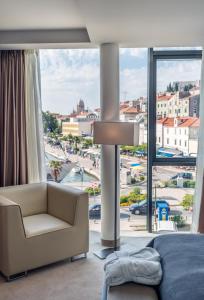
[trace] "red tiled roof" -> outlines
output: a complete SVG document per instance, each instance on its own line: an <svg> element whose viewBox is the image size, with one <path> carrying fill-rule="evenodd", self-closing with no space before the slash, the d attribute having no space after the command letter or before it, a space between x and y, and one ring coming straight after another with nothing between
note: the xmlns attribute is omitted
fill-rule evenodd
<svg viewBox="0 0 204 300"><path fill-rule="evenodd" d="M174 118L164 118L160 119L156 122L163 125L164 126L173 127L174 125Z"/></svg>
<svg viewBox="0 0 204 300"><path fill-rule="evenodd" d="M120 110L120 112L124 114L138 114L139 112L139 110L137 108L133 107L127 107Z"/></svg>
<svg viewBox="0 0 204 300"><path fill-rule="evenodd" d="M177 125L179 126L177 127L199 127L200 122L199 118L195 117L179 117L176 119L181 121L181 123ZM170 118L166 117L168 118L164 118L157 121L157 123L162 124L166 127L174 127L174 118Z"/></svg>
<svg viewBox="0 0 204 300"><path fill-rule="evenodd" d="M198 117L197 120L193 123L191 127L199 127L200 125L200 119Z"/></svg>
<svg viewBox="0 0 204 300"><path fill-rule="evenodd" d="M183 122L178 126L181 127L192 127L195 123L196 122L198 121L198 118L194 117L190 117L183 120L185 121Z"/></svg>
<svg viewBox="0 0 204 300"><path fill-rule="evenodd" d="M168 95L164 94L162 95L158 95L157 97L157 101L167 101L171 99L174 95L175 94Z"/></svg>
<svg viewBox="0 0 204 300"><path fill-rule="evenodd" d="M121 104L120 106L120 110L124 109L129 107L129 105L125 104Z"/></svg>

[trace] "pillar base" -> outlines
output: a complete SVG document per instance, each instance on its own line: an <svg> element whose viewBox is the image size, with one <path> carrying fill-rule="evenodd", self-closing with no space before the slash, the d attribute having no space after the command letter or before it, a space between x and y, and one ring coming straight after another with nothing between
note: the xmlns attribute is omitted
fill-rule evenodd
<svg viewBox="0 0 204 300"><path fill-rule="evenodd" d="M101 242L102 246L108 247L112 247L112 249L115 245L115 241L113 240L107 240L101 239ZM117 241L117 247L121 246L120 245L120 237Z"/></svg>

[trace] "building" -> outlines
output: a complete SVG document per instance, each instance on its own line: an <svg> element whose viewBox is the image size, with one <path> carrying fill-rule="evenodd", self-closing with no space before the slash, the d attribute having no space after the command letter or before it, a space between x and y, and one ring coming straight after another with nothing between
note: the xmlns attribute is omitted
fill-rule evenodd
<svg viewBox="0 0 204 300"><path fill-rule="evenodd" d="M190 156L188 155L194 156L197 152L198 141L198 137L199 119L195 117L185 117L181 118L181 117L172 118L166 117L168 118L163 118L157 121L157 146L162 147L176 149L182 152L186 156Z"/></svg>
<svg viewBox="0 0 204 300"><path fill-rule="evenodd" d="M91 113L85 112L81 112L81 113L73 117L72 116L68 122L66 122L66 121L62 123L62 132L63 136L65 136L71 134L74 136L84 136L82 135L91 136L92 134L92 125L94 120L98 120L99 117L97 113L95 112L89 112Z"/></svg>
<svg viewBox="0 0 204 300"><path fill-rule="evenodd" d="M174 94L169 93L165 93L163 94L158 94L157 97L157 118L164 118L168 116L169 116L169 100L174 97Z"/></svg>
<svg viewBox="0 0 204 300"><path fill-rule="evenodd" d="M78 104L77 105L77 112L76 110L77 114L81 114L80 113L85 111L85 105L83 100L81 99L80 99Z"/></svg>
<svg viewBox="0 0 204 300"><path fill-rule="evenodd" d="M68 122L63 122L62 125L62 132L63 136L71 134L71 135L76 136L91 135L92 132L91 127L92 129L91 124L90 122L86 122L82 121L81 122L77 121L72 121Z"/></svg>
<svg viewBox="0 0 204 300"><path fill-rule="evenodd" d="M125 122L131 121L135 121L136 119L136 118L140 112L140 111L139 107L129 106L121 109L120 110L120 120L123 121L127 121Z"/></svg>
<svg viewBox="0 0 204 300"><path fill-rule="evenodd" d="M159 94L157 97L157 118L163 118L168 117L172 118L177 117L199 117L199 110L200 94L200 90L198 89L193 89L189 91L180 91L173 93L169 93Z"/></svg>

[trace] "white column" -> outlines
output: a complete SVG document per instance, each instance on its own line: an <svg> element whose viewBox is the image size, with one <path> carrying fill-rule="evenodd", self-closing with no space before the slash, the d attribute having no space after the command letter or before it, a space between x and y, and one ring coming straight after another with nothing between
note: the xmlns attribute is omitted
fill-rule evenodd
<svg viewBox="0 0 204 300"><path fill-rule="evenodd" d="M101 121L119 121L119 46L116 44L108 43L106 44L102 44L100 48L100 91L101 113ZM113 246L114 234L114 207L115 193L114 189L115 181L115 161L114 146L102 145L101 148L101 182L102 192L101 205L102 203L101 216L102 221L101 224L101 241L104 246ZM119 221L120 210L119 203L119 180L118 181L118 202L117 213L118 211L117 238L119 239L120 222ZM119 179L119 160L118 158L118 174L117 178Z"/></svg>

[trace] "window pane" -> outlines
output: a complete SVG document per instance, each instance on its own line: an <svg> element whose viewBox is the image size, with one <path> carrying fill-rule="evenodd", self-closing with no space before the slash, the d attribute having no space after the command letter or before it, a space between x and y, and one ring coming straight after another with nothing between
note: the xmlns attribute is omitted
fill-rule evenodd
<svg viewBox="0 0 204 300"><path fill-rule="evenodd" d="M147 49L132 48L124 49L120 49L120 120L130 122L139 122L140 130L140 138L139 145L134 147L130 146L121 146L121 160L120 183L120 191L121 195L120 200L120 220L121 236L133 236L146 231L147 217L147 203L146 199L147 189L146 183L147 179Z"/></svg>
<svg viewBox="0 0 204 300"><path fill-rule="evenodd" d="M158 166L153 168L153 208L157 207L153 211L153 227L154 231L190 231L192 223L192 214L194 197L195 187L195 167L180 167L166 166L164 167Z"/></svg>
<svg viewBox="0 0 204 300"><path fill-rule="evenodd" d="M57 49L55 50L40 50L42 87L42 97L44 132L45 154L46 160L47 180L56 181L62 184L72 186L89 191L90 219L90 224L91 236L94 231L94 239L91 238L91 242L97 239L100 240L100 204L101 200L100 185L100 172L99 168L100 162L100 149L93 145L92 128L93 120L98 119L100 114L99 105L99 85L100 81L99 74L99 49ZM96 219L95 223L93 218Z"/></svg>
<svg viewBox="0 0 204 300"><path fill-rule="evenodd" d="M199 119L200 95L200 84L201 64L201 60L174 60L176 61L159 60L157 63L157 88L156 111L157 122L156 129L157 157L195 157L197 154L198 139Z"/></svg>

